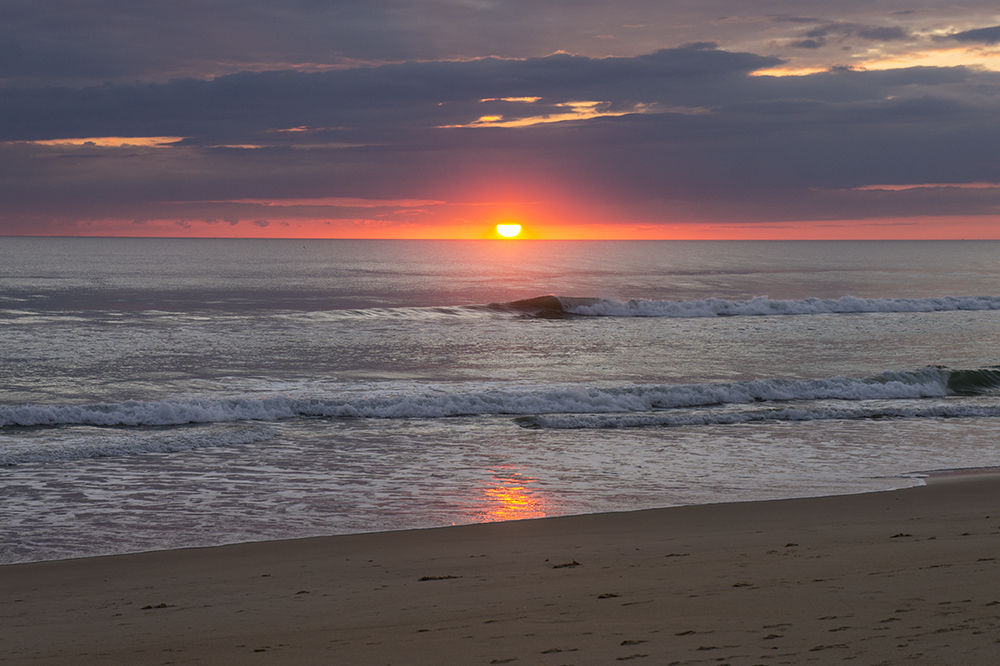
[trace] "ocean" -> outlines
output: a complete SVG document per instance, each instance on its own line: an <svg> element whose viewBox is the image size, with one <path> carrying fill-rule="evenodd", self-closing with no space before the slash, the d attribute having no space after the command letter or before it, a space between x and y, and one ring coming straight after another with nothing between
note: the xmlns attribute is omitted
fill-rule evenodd
<svg viewBox="0 0 1000 666"><path fill-rule="evenodd" d="M425 241L0 238L0 564L229 543L684 505L878 491L916 485L929 471L1000 466L1000 241L872 242Z"/></svg>

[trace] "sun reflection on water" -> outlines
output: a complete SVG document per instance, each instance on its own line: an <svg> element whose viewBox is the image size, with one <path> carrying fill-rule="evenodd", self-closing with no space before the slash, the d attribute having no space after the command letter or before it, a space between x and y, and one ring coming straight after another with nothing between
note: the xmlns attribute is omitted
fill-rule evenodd
<svg viewBox="0 0 1000 666"><path fill-rule="evenodd" d="M485 522L506 521L546 517L549 500L540 491L537 486L531 487L539 480L519 473L517 466L504 466L491 471L491 483L482 489L482 506L480 519Z"/></svg>

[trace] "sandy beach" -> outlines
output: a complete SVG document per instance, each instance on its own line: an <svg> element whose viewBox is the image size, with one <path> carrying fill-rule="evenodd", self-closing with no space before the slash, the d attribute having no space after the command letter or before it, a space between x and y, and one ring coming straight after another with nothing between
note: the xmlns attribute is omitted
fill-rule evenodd
<svg viewBox="0 0 1000 666"><path fill-rule="evenodd" d="M0 642L6 664L489 664L576 665L632 662L655 664L994 664L1000 651L1000 475L969 475L936 478L925 487L865 495L701 506L170 551L0 567Z"/></svg>

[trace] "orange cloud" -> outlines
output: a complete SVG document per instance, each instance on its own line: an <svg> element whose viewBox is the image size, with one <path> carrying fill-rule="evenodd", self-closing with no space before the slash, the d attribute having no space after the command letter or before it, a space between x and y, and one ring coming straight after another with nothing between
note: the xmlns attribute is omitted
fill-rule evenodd
<svg viewBox="0 0 1000 666"><path fill-rule="evenodd" d="M105 137L71 138L47 140L26 141L21 143L45 146L85 146L108 147L124 147L128 146L143 147L163 147L182 141L184 137L168 136L136 137L120 137L110 136Z"/></svg>

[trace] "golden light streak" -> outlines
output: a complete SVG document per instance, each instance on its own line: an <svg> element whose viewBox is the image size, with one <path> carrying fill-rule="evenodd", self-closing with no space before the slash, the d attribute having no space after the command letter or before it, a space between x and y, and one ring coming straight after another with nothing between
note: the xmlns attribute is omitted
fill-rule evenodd
<svg viewBox="0 0 1000 666"><path fill-rule="evenodd" d="M991 51L984 49L974 49L963 48L955 49L909 52L902 54L893 54L887 57L859 61L855 66L870 70L884 70L919 66L934 67L956 67L961 66L984 69L991 71L1000 71L1000 51Z"/></svg>
<svg viewBox="0 0 1000 666"><path fill-rule="evenodd" d="M185 137L173 136L129 137L91 137L5 142L11 144L33 145L51 147L143 148L156 148L171 147L183 141ZM335 142L301 142L284 147L295 149L340 149L358 147L366 144ZM268 144L213 144L202 147L254 150L268 147ZM292 128L288 129L266 130L273 133L297 133L318 131L337 128Z"/></svg>
<svg viewBox="0 0 1000 666"><path fill-rule="evenodd" d="M504 97L502 98L485 98L480 100L480 103L499 101L512 102L533 103L539 101L542 97Z"/></svg>
<svg viewBox="0 0 1000 666"><path fill-rule="evenodd" d="M109 147L164 147L182 141L185 137L167 136L156 136L152 137L94 137L28 141L20 142L34 145L51 146L86 146Z"/></svg>
<svg viewBox="0 0 1000 666"><path fill-rule="evenodd" d="M964 46L953 48L928 49L888 53L874 49L854 55L848 64L854 69L875 71L914 67L957 67L961 66L992 71L1000 71L1000 49L981 46L971 47ZM750 76L758 77L763 76L803 76L830 71L830 66L797 66L791 64L752 72Z"/></svg>
<svg viewBox="0 0 1000 666"><path fill-rule="evenodd" d="M495 115L483 116L472 123L461 125L454 125L438 126L437 129L456 128L501 127L525 127L541 124L590 119L601 117L615 117L644 111L643 106L627 111L602 111L597 108L605 102L595 101L579 101L558 104L553 106L568 109L566 112L527 117L514 120L504 121L502 116Z"/></svg>
<svg viewBox="0 0 1000 666"><path fill-rule="evenodd" d="M775 77L798 76L805 76L813 74L822 73L828 71L829 67L812 67L790 67L784 68L780 67L767 69L758 70L749 74L753 77L771 76Z"/></svg>

